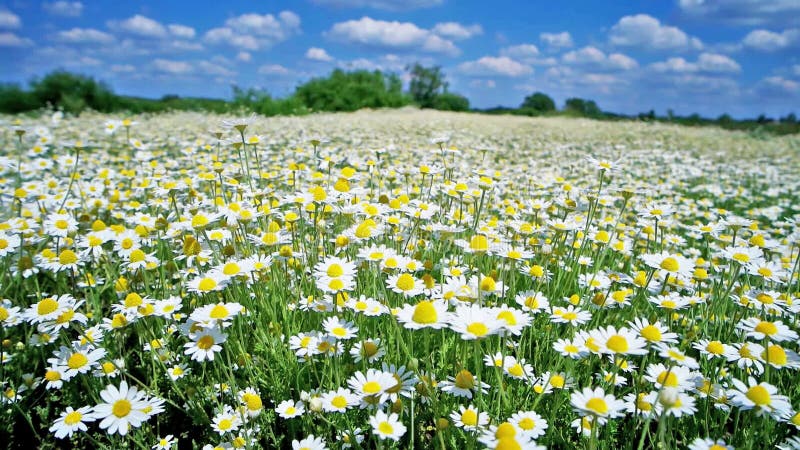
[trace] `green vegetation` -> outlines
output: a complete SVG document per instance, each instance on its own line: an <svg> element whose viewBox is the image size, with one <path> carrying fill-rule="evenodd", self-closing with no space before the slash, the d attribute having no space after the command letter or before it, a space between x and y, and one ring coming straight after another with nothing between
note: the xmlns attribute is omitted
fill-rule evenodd
<svg viewBox="0 0 800 450"><path fill-rule="evenodd" d="M52 108L73 114L89 109L102 112L149 113L167 111L203 111L219 113L237 113L251 111L265 116L286 115L299 115L321 111L354 111L364 108L395 108L413 104L421 108L451 111L470 111L494 114L508 114L529 116L554 115L591 118L601 120L631 120L672 123L690 126L718 126L725 129L746 131L758 134L785 134L800 133L800 123L793 112L777 120L762 115L756 118L737 120L725 113L715 119L702 117L698 114L677 117L670 109L665 116L659 116L652 110L635 115L625 115L604 111L592 99L568 98L560 111L553 99L545 93L537 92L526 96L519 108L499 107L484 109L470 109L469 99L451 91L445 75L439 66L425 67L417 63L406 68L410 78L408 91L403 92L403 84L398 74L364 70L348 71L336 69L326 76L314 78L297 86L292 94L282 98L273 97L268 91L233 86L233 100L186 97L165 94L160 100L118 95L106 84L90 77L61 70L52 72L40 79L32 79L27 89L15 83L0 83L0 113L20 113Z"/></svg>

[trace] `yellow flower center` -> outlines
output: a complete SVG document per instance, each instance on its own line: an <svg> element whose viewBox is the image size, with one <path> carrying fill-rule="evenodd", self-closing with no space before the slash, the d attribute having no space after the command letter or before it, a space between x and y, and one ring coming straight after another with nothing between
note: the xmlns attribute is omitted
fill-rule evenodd
<svg viewBox="0 0 800 450"><path fill-rule="evenodd" d="M746 397L752 401L757 406L763 406L771 404L771 398L769 393L766 388L761 385L757 385L748 389L746 393Z"/></svg>
<svg viewBox="0 0 800 450"><path fill-rule="evenodd" d="M613 335L608 339L606 343L606 347L610 350L616 353L623 353L629 350L629 346L627 340L624 336L618 335Z"/></svg>
<svg viewBox="0 0 800 450"><path fill-rule="evenodd" d="M665 270L669 272L677 272L679 268L679 264L677 260L673 257L668 257L661 261L660 267Z"/></svg>
<svg viewBox="0 0 800 450"><path fill-rule="evenodd" d="M394 434L394 429L392 425L388 422L384 421L379 424L378 428L381 434L390 435Z"/></svg>
<svg viewBox="0 0 800 450"><path fill-rule="evenodd" d="M720 355L724 353L724 348L723 344L719 341L712 341L707 344L706 349L708 352L713 354Z"/></svg>
<svg viewBox="0 0 800 450"><path fill-rule="evenodd" d="M228 263L223 266L223 273L228 276L232 276L237 275L240 271L241 270L238 264L231 262Z"/></svg>
<svg viewBox="0 0 800 450"><path fill-rule="evenodd" d="M482 291L489 292L493 292L496 288L496 284L495 280L491 277L483 277L480 284L480 288Z"/></svg>
<svg viewBox="0 0 800 450"><path fill-rule="evenodd" d="M778 331L777 327L774 323L767 321L762 321L754 327L754 331L770 336L776 334Z"/></svg>
<svg viewBox="0 0 800 450"><path fill-rule="evenodd" d="M140 262L145 260L145 254L142 250L138 249L132 251L129 258L131 263L135 263Z"/></svg>
<svg viewBox="0 0 800 450"><path fill-rule="evenodd" d="M222 304L216 304L212 309L209 315L211 319L223 319L228 317L229 313L228 309Z"/></svg>
<svg viewBox="0 0 800 450"><path fill-rule="evenodd" d="M335 263L330 265L326 272L329 277L336 278L341 276L345 273L341 265Z"/></svg>
<svg viewBox="0 0 800 450"><path fill-rule="evenodd" d="M488 329L484 323L480 322L474 322L469 324L466 329L469 333L474 335L478 337L483 337L488 333Z"/></svg>
<svg viewBox="0 0 800 450"><path fill-rule="evenodd" d="M78 260L78 256L72 250L66 249L60 253L59 258L59 263L62 265L70 265L75 264Z"/></svg>
<svg viewBox="0 0 800 450"><path fill-rule="evenodd" d="M48 381L57 381L61 379L61 375L60 372L53 370L48 370L45 374L44 378Z"/></svg>
<svg viewBox="0 0 800 450"><path fill-rule="evenodd" d="M364 393L369 394L375 394L381 391L381 387L379 383L375 381L369 381L363 385L362 390Z"/></svg>
<svg viewBox="0 0 800 450"><path fill-rule="evenodd" d="M438 319L438 315L436 310L431 301L426 300L418 303L415 307L412 319L415 323L426 324L436 323Z"/></svg>
<svg viewBox="0 0 800 450"><path fill-rule="evenodd" d="M65 416L63 421L66 425L71 426L76 424L80 422L82 418L82 414L80 412L76 411L72 411Z"/></svg>
<svg viewBox="0 0 800 450"><path fill-rule="evenodd" d="M663 371L658 375L657 379L658 383L663 385L667 387L678 387L678 378L676 374L672 372Z"/></svg>
<svg viewBox="0 0 800 450"><path fill-rule="evenodd" d="M122 418L125 417L129 414L132 409L132 405L129 400L125 399L120 399L115 402L112 407L112 414L118 418Z"/></svg>
<svg viewBox="0 0 800 450"><path fill-rule="evenodd" d="M470 372L466 370L462 370L456 375L455 380L455 384L457 388L464 389L471 389L475 386L475 381L474 377Z"/></svg>
<svg viewBox="0 0 800 450"><path fill-rule="evenodd" d="M214 344L214 340L212 336L208 335L203 335L197 342L197 347L203 350L207 350L211 348Z"/></svg>
<svg viewBox="0 0 800 450"><path fill-rule="evenodd" d="M598 415L605 415L608 411L608 406L606 402L603 398L594 397L590 399L586 402L585 408L589 410Z"/></svg>
<svg viewBox="0 0 800 450"><path fill-rule="evenodd" d="M750 257L749 255L745 253L737 252L732 255L732 258L737 261L741 263L746 263L750 261Z"/></svg>
<svg viewBox="0 0 800 450"><path fill-rule="evenodd" d="M52 298L46 298L37 303L37 311L38 315L47 315L53 313L57 309L59 305L58 305L57 301Z"/></svg>
<svg viewBox="0 0 800 450"><path fill-rule="evenodd" d="M67 364L70 369L78 369L84 366L88 363L88 358L81 353L74 353L69 357Z"/></svg>
<svg viewBox="0 0 800 450"><path fill-rule="evenodd" d="M476 426L478 421L478 415L473 409L468 409L462 413L461 418L462 423L467 426Z"/></svg>
<svg viewBox="0 0 800 450"><path fill-rule="evenodd" d="M487 251L489 246L488 239L485 235L475 235L471 238L469 246L471 250L476 251Z"/></svg>
<svg viewBox="0 0 800 450"><path fill-rule="evenodd" d="M414 278L410 275L405 273L400 275L396 282L396 286L403 291L409 291L415 288L415 283Z"/></svg>
<svg viewBox="0 0 800 450"><path fill-rule="evenodd" d="M518 441L513 437L503 437L498 440L496 447L495 445L495 450L521 450L522 448Z"/></svg>
<svg viewBox="0 0 800 450"><path fill-rule="evenodd" d="M787 355L785 351L781 346L777 345L769 345L767 350L763 351L761 355L764 360L771 364L778 366L784 366L787 362Z"/></svg>
<svg viewBox="0 0 800 450"><path fill-rule="evenodd" d="M204 277L198 284L198 289L201 291L206 292L211 291L217 287L217 283L214 279L209 277Z"/></svg>
<svg viewBox="0 0 800 450"><path fill-rule="evenodd" d="M508 325L512 326L517 324L516 318L512 312L508 310L502 310L497 316L498 319L500 319L504 320L507 324Z"/></svg>
<svg viewBox="0 0 800 450"><path fill-rule="evenodd" d="M69 223L68 225L68 221L63 219L58 219L60 220L56 220L55 223L56 228L63 230L64 230L68 229Z"/></svg>

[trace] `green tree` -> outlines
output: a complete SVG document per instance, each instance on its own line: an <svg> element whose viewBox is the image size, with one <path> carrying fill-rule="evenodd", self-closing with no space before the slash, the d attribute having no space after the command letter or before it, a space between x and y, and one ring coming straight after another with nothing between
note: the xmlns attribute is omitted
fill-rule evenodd
<svg viewBox="0 0 800 450"><path fill-rule="evenodd" d="M469 111L469 100L463 96L455 93L445 92L435 97L433 104L433 109L448 111Z"/></svg>
<svg viewBox="0 0 800 450"><path fill-rule="evenodd" d="M406 68L411 77L409 85L409 91L413 101L419 106L423 108L430 108L435 107L436 98L441 95L447 92L448 84L445 80L444 75L439 66L429 67L425 67L416 62L414 65Z"/></svg>
<svg viewBox="0 0 800 450"><path fill-rule="evenodd" d="M551 112L556 110L555 103L551 97L541 92L537 92L526 97L520 107L522 110L529 114L541 114Z"/></svg>
<svg viewBox="0 0 800 450"><path fill-rule="evenodd" d="M587 117L599 117L602 113L597 104L592 100L587 100L579 98L570 98L566 100L564 110L570 112Z"/></svg>
<svg viewBox="0 0 800 450"><path fill-rule="evenodd" d="M62 71L53 71L40 80L31 81L31 94L41 106L50 105L61 108L70 113L78 113L87 108L93 109L98 111L107 112L114 110L117 105L118 99L107 85L88 76Z"/></svg>

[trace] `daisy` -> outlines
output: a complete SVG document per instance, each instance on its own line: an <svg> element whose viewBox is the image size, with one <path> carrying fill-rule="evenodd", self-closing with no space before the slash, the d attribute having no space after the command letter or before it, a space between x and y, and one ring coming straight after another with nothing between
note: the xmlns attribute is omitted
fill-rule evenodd
<svg viewBox="0 0 800 450"><path fill-rule="evenodd" d="M151 447L154 450L169 450L174 446L178 444L178 440L172 435L168 435L162 438L159 438L158 442Z"/></svg>
<svg viewBox="0 0 800 450"><path fill-rule="evenodd" d="M678 365L686 367L690 369L699 369L699 364L695 358L689 356L684 352L675 346L668 346L660 343L659 348L659 354L661 357L671 361Z"/></svg>
<svg viewBox="0 0 800 450"><path fill-rule="evenodd" d="M240 416L234 412L230 406L226 405L223 411L213 417L211 426L213 430L222 436L227 433L236 431L242 424L242 420Z"/></svg>
<svg viewBox="0 0 800 450"><path fill-rule="evenodd" d="M550 317L551 321L554 323L565 323L574 326L579 326L591 320L592 315L589 311L585 311L570 304L567 308L563 308L559 307L553 308L553 312Z"/></svg>
<svg viewBox="0 0 800 450"><path fill-rule="evenodd" d="M520 411L513 414L508 420L508 422L520 429L522 434L531 439L536 439L543 435L548 427L547 421L534 411Z"/></svg>
<svg viewBox="0 0 800 450"><path fill-rule="evenodd" d="M386 353L386 349L381 346L381 339L378 338L374 339L369 339L356 343L351 347L350 354L356 363L360 363L363 359L370 363L380 360Z"/></svg>
<svg viewBox="0 0 800 450"><path fill-rule="evenodd" d="M119 388L109 384L104 390L100 392L100 396L104 403L94 406L92 414L97 420L101 420L99 426L110 434L126 435L131 427L137 428L149 417L144 411L148 404L143 393L138 391L136 387L129 387L126 381L122 381Z"/></svg>
<svg viewBox="0 0 800 450"><path fill-rule="evenodd" d="M668 252L663 252L658 254L646 254L642 255L643 262L648 266L659 271L664 274L673 275L683 279L690 279L694 271L695 265L692 261L679 254L671 254Z"/></svg>
<svg viewBox="0 0 800 450"><path fill-rule="evenodd" d="M398 383L391 373L375 369L368 369L366 373L357 372L347 380L348 385L354 393L361 397L368 396L381 396L387 390L395 386Z"/></svg>
<svg viewBox="0 0 800 450"><path fill-rule="evenodd" d="M448 305L446 301L434 300L423 300L414 305L406 304L398 312L396 316L398 321L407 329L415 330L428 327L435 329L440 329L446 327L450 321L450 314L447 310Z"/></svg>
<svg viewBox="0 0 800 450"><path fill-rule="evenodd" d="M798 334L780 321L767 321L753 316L752 318L744 319L737 324L736 328L746 332L746 337L751 337L757 340L762 340L766 338L775 342L790 341L797 341Z"/></svg>
<svg viewBox="0 0 800 450"><path fill-rule="evenodd" d="M334 316L335 317L329 317L324 320L322 324L324 330L332 337L337 340L348 340L357 336L358 328L351 322L343 321L339 318Z"/></svg>
<svg viewBox="0 0 800 450"><path fill-rule="evenodd" d="M763 252L759 247L738 246L730 246L722 250L719 256L740 265L760 265L763 261Z"/></svg>
<svg viewBox="0 0 800 450"><path fill-rule="evenodd" d="M289 419L303 415L305 412L304 404L300 401L284 400L275 408L276 413L281 417L285 419Z"/></svg>
<svg viewBox="0 0 800 450"><path fill-rule="evenodd" d="M402 294L406 298L415 296L421 294L424 288L424 283L407 273L399 273L401 274L396 274L389 277L386 282L387 287L398 294Z"/></svg>
<svg viewBox="0 0 800 450"><path fill-rule="evenodd" d="M734 446L726 444L724 440L720 439L714 440L710 438L706 438L698 437L693 440L689 445L688 450L735 450Z"/></svg>
<svg viewBox="0 0 800 450"><path fill-rule="evenodd" d="M516 303L520 305L523 310L535 313L542 311L548 310L550 305L547 297L543 293L536 291L525 291L516 295L515 298Z"/></svg>
<svg viewBox="0 0 800 450"><path fill-rule="evenodd" d="M775 368L780 369L784 368L795 369L800 368L800 356L795 352L776 344L769 344L765 350L760 354L760 358L766 363Z"/></svg>
<svg viewBox="0 0 800 450"><path fill-rule="evenodd" d="M651 324L647 318L637 318L633 321L628 323L631 329L635 331L650 344L668 344L677 343L678 339L678 335L676 333L670 332L666 326L657 321Z"/></svg>
<svg viewBox="0 0 800 450"><path fill-rule="evenodd" d="M232 319L243 310L243 306L238 303L228 303L218 302L220 303L206 305L199 307L192 312L190 319L207 328L218 326L224 328L230 326Z"/></svg>
<svg viewBox="0 0 800 450"><path fill-rule="evenodd" d="M498 333L502 335L509 334L515 336L519 336L527 326L529 326L532 320L531 316L524 312L504 305L498 308L493 308L493 312L501 324L501 329Z"/></svg>
<svg viewBox="0 0 800 450"><path fill-rule="evenodd" d="M187 349L183 353L192 357L190 359L200 362L206 360L213 361L216 353L220 352L222 348L219 344L224 343L228 337L216 327L214 328L209 328L198 331L189 336L193 342L188 342L183 346Z"/></svg>
<svg viewBox="0 0 800 450"><path fill-rule="evenodd" d="M345 412L348 408L358 404L359 402L359 397L352 393L349 389L339 388L338 390L326 392L321 396L322 406L323 410L327 412Z"/></svg>
<svg viewBox="0 0 800 450"><path fill-rule="evenodd" d="M601 423L610 418L614 418L624 416L625 404L623 401L616 399L613 395L605 393L603 389L599 387L594 389L586 387L579 391L573 392L570 397L571 404L576 411L583 416L591 416L598 419Z"/></svg>
<svg viewBox="0 0 800 450"><path fill-rule="evenodd" d="M623 399L626 404L626 412L639 415L645 417L653 417L661 414L661 405L656 400L657 392L651 392L649 393L641 392L637 394L632 392L626 395Z"/></svg>
<svg viewBox="0 0 800 450"><path fill-rule="evenodd" d="M743 410L755 409L757 416L769 415L778 420L782 417L786 416L792 409L788 397L783 395L779 395L776 387L766 382L757 382L754 377L749 377L747 384L735 378L732 380L733 388L727 392L732 405L738 407Z"/></svg>
<svg viewBox="0 0 800 450"><path fill-rule="evenodd" d="M456 309L455 313L450 316L450 328L457 333L461 334L461 339L468 340L482 339L486 337L497 333L500 329L503 323L492 315L490 309L484 308L478 305L471 305L467 306L461 306Z"/></svg>
<svg viewBox="0 0 800 450"><path fill-rule="evenodd" d="M674 366L668 367L661 363L649 365L644 378L648 381L655 384L656 388L673 388L681 390L688 390L694 387L697 380L701 375L684 366Z"/></svg>
<svg viewBox="0 0 800 450"><path fill-rule="evenodd" d="M458 411L454 411L450 413L450 418L457 427L462 428L468 431L475 431L488 425L489 421L488 413L484 411L480 411L472 405L466 406L461 405Z"/></svg>
<svg viewBox="0 0 800 450"><path fill-rule="evenodd" d="M474 391L480 389L482 393L486 394L491 386L482 381L478 382L470 371L463 369L454 377L448 377L448 379L439 383L439 386L442 392L448 393L457 396L472 399Z"/></svg>
<svg viewBox="0 0 800 450"><path fill-rule="evenodd" d="M399 420L398 414L392 413L388 415L382 411L378 410L374 416L370 417L369 422L373 429L373 433L383 440L389 439L397 441L405 434L406 428Z"/></svg>
<svg viewBox="0 0 800 450"><path fill-rule="evenodd" d="M590 336L598 343L600 352L614 356L623 355L642 355L647 354L646 341L640 337L633 331L624 327L617 329L613 326L608 326L607 328L594 330L590 332Z"/></svg>
<svg viewBox="0 0 800 450"><path fill-rule="evenodd" d="M186 287L189 291L200 295L209 294L207 293L223 290L230 280L219 272L211 271L203 276L198 276L187 282Z"/></svg>
<svg viewBox="0 0 800 450"><path fill-rule="evenodd" d="M732 348L728 345L716 340L700 339L692 344L693 348L699 350L701 355L709 359L720 357L725 358L727 354L731 352Z"/></svg>
<svg viewBox="0 0 800 450"><path fill-rule="evenodd" d="M751 342L744 342L742 343L735 343L728 346L729 350L726 354L728 362L735 362L738 367L742 369L746 368L754 374L759 376L764 370L764 366L760 356L764 351L764 347L759 344Z"/></svg>
<svg viewBox="0 0 800 450"><path fill-rule="evenodd" d="M295 440L292 441L292 450L328 450L325 441L320 437L316 437L312 434L303 439L299 441Z"/></svg>
<svg viewBox="0 0 800 450"><path fill-rule="evenodd" d="M553 349L562 355L575 359L580 359L588 355L589 353L581 340L576 338L571 340L561 338L553 344Z"/></svg>
<svg viewBox="0 0 800 450"><path fill-rule="evenodd" d="M43 230L47 235L51 236L64 238L78 230L78 222L71 214L60 214L56 213L48 216L43 225Z"/></svg>
<svg viewBox="0 0 800 450"><path fill-rule="evenodd" d="M693 415L697 410L695 406L695 399L686 392L673 388L666 387L661 389L658 395L658 402L662 408L662 416L665 414L680 417L687 415Z"/></svg>
<svg viewBox="0 0 800 450"><path fill-rule="evenodd" d="M88 428L85 422L92 422L96 418L91 414L92 408L87 405L76 410L69 406L55 421L48 431L55 433L56 438L61 439L68 437L72 437L73 433L80 431L85 432Z"/></svg>

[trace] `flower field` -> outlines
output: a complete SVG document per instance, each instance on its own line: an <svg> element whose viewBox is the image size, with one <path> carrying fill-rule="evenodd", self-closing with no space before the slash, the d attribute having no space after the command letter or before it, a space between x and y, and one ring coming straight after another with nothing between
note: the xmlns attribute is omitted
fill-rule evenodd
<svg viewBox="0 0 800 450"><path fill-rule="evenodd" d="M79 117L5 118L0 137L0 290L2 413L0 439L10 448L203 448L384 449L687 448L695 449L800 448L798 317L800 310L800 141L794 136L766 138L714 129L559 118L529 118L398 110L266 119L175 113L127 118L85 113Z"/></svg>

